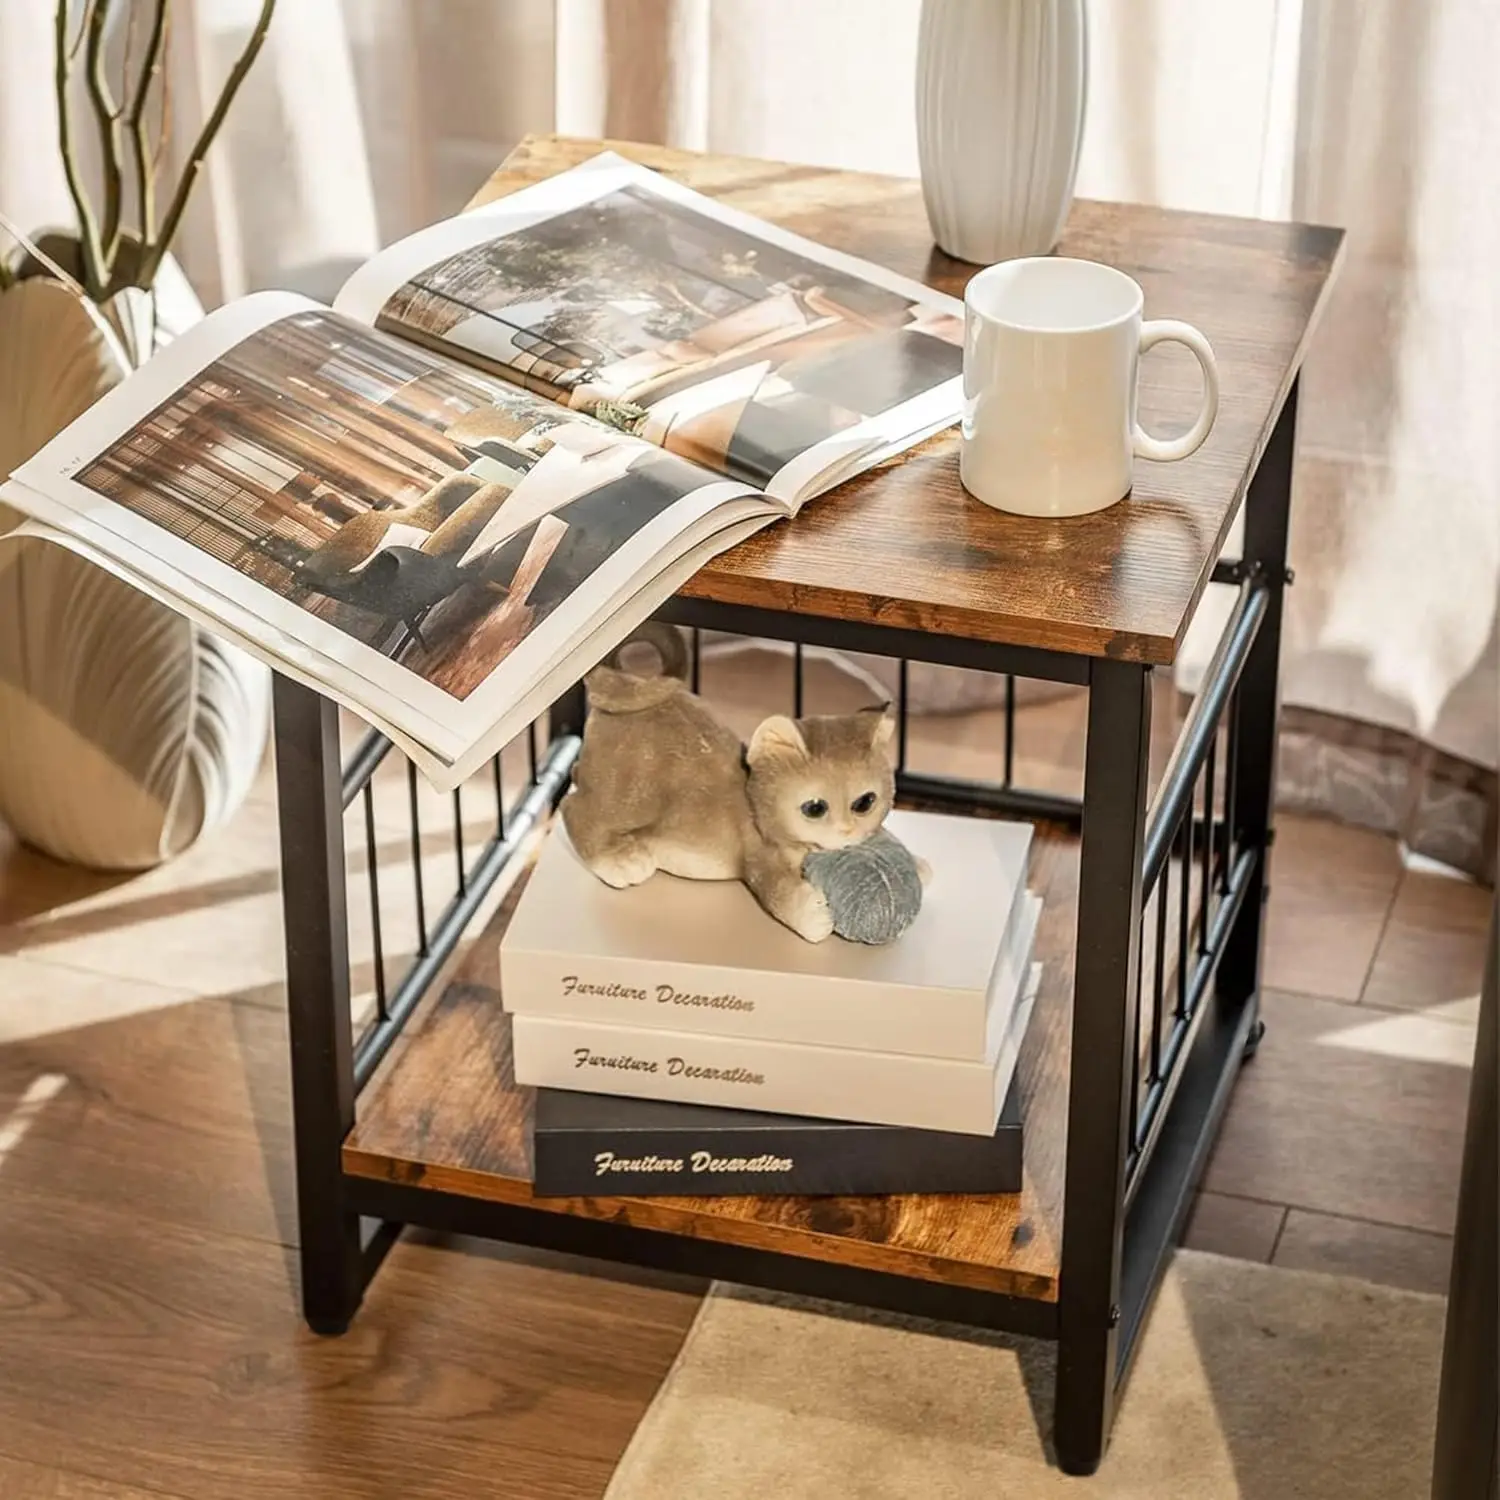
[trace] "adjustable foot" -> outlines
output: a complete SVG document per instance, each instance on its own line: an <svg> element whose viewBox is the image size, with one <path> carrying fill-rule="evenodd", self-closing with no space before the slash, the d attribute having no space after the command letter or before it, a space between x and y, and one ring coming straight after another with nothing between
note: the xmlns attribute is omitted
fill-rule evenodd
<svg viewBox="0 0 1500 1500"><path fill-rule="evenodd" d="M1248 1063L1254 1059L1258 1051L1266 1030L1266 1025L1264 1020L1257 1018L1249 1032L1244 1045L1242 1056L1242 1061Z"/></svg>

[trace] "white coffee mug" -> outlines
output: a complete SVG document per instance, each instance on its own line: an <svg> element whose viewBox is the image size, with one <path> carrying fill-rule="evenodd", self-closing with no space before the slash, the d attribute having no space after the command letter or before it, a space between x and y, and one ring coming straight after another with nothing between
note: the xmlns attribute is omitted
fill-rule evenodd
<svg viewBox="0 0 1500 1500"><path fill-rule="evenodd" d="M979 271L968 284L965 297L964 401L960 469L963 486L984 503L1008 512L1045 517L1079 516L1111 506L1131 491L1134 457L1171 462L1192 455L1207 437L1218 411L1218 379L1214 355L1205 335L1187 323L1171 320L1142 321L1143 293L1137 281L1113 267L1085 260L1041 256L1007 261ZM1205 400L1190 431L1167 440L1147 434L1135 421L1139 354L1169 339L1188 346L1204 372Z"/></svg>

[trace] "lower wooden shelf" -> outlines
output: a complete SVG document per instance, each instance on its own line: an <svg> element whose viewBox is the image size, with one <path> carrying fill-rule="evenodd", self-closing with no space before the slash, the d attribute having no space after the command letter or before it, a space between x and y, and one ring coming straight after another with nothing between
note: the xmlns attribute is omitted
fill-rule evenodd
<svg viewBox="0 0 1500 1500"><path fill-rule="evenodd" d="M509 1017L500 1006L497 943L521 887L511 891L461 973L440 993L428 998L361 1097L357 1123L343 1147L344 1168L352 1175L728 1243L924 1280L1055 1302L1060 1255L1078 855L1077 839L1039 828L1032 861L1031 885L1044 899L1035 955L1044 963L1041 987L1018 1070L1026 1133L1023 1192L994 1196L913 1195L852 1198L761 1197L534 1198L530 1189L532 1090L516 1086L512 1072ZM976 898L975 920L983 920L982 898Z"/></svg>

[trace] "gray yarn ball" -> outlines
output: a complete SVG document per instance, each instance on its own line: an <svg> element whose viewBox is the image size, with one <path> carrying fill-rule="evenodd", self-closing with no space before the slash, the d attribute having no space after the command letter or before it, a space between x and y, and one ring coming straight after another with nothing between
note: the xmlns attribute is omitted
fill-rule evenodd
<svg viewBox="0 0 1500 1500"><path fill-rule="evenodd" d="M882 828L862 843L837 850L815 851L804 858L803 875L826 896L836 934L846 940L869 944L886 944L898 938L918 915L922 900L922 884L914 856L892 835Z"/></svg>

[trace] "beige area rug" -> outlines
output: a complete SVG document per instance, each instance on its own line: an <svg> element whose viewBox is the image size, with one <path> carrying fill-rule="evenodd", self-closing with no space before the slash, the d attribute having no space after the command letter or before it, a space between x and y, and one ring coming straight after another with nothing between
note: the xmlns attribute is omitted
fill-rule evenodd
<svg viewBox="0 0 1500 1500"><path fill-rule="evenodd" d="M1120 1408L1111 1447L1097 1476L1071 1480L1052 1467L1042 1433L1050 1428L1053 1346L1004 1336L962 1335L935 1325L716 1285L613 1478L605 1500L1034 1500L1091 1495L1134 1500L1422 1500L1428 1493L1444 1303L1439 1298L1182 1251L1164 1284Z"/></svg>

